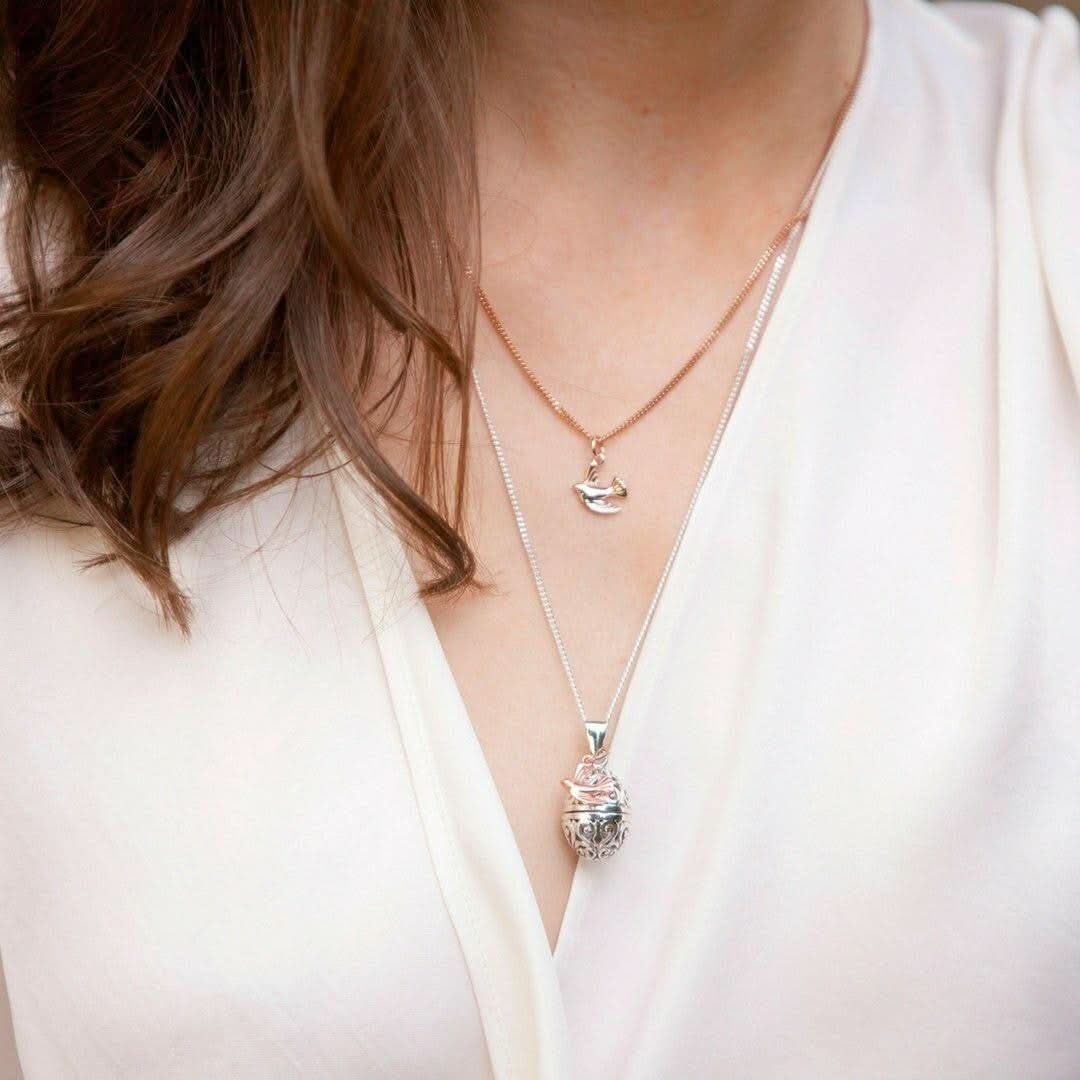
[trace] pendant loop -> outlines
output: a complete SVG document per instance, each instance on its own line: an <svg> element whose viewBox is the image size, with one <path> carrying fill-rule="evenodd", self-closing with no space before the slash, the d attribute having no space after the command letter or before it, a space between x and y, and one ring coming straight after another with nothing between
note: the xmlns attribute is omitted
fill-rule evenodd
<svg viewBox="0 0 1080 1080"><path fill-rule="evenodd" d="M598 755L603 748L607 732L608 726L606 721L600 722L586 721L585 726L590 748L591 755Z"/></svg>

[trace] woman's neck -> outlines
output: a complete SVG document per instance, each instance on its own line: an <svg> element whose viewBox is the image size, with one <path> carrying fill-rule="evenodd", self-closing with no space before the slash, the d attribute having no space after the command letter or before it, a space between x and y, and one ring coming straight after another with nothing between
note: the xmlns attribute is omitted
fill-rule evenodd
<svg viewBox="0 0 1080 1080"><path fill-rule="evenodd" d="M863 0L524 0L506 0L490 10L486 53L481 75L479 160L482 190L505 195L511 190L528 205L553 176L561 189L570 184L580 200L604 208L604 216L659 199L696 214L701 197L715 210L718 198L740 203L742 193L755 193L764 217L791 210L789 174L813 168L838 106L855 73L865 30Z"/></svg>

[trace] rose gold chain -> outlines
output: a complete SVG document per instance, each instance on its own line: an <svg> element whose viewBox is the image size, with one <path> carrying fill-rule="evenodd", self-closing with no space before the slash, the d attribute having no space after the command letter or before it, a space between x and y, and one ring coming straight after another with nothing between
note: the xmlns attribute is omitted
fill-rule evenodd
<svg viewBox="0 0 1080 1080"><path fill-rule="evenodd" d="M686 361L662 387L640 407L604 434L595 434L580 420L547 388L513 341L490 299L469 267L465 271L473 280L479 305L509 354L538 393L561 419L590 442L595 453L602 453L604 444L634 425L661 403L695 367L731 321L777 252L795 228L807 219L821 168L849 111L862 75L865 59L865 43L856 74L834 118L814 181L804 197L796 214L785 223L762 253L745 281L719 319Z"/></svg>
<svg viewBox="0 0 1080 1080"><path fill-rule="evenodd" d="M807 210L800 210L781 229L762 253L745 281L722 315L680 369L650 398L640 407L604 434L594 434L546 387L512 340L489 298L480 285L476 285L478 301L493 328L524 375L557 415L595 446L601 448L613 438L640 420L661 402L690 372L706 353L735 315L778 250L796 226L806 218Z"/></svg>

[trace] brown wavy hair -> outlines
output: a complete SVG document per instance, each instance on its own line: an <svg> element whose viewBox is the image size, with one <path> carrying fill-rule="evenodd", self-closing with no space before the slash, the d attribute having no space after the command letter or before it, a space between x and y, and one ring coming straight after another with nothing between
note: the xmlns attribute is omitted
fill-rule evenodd
<svg viewBox="0 0 1080 1080"><path fill-rule="evenodd" d="M462 274L477 201L471 146L478 14L467 0L184 0L152 6L132 0L36 0L3 4L2 128L11 280L0 305L0 394L7 417L0 425L0 522L11 525L46 516L92 526L158 599L165 616L186 629L191 605L170 570L170 546L216 510L313 465L334 439L382 496L400 528L430 566L427 591L454 590L471 580L475 564L461 531L472 299ZM409 466L395 468L378 447L379 435L405 399L415 443ZM284 438L304 420L317 435L294 447ZM455 453L445 450L448 416L463 433ZM263 460L284 446L288 461L267 473Z"/></svg>

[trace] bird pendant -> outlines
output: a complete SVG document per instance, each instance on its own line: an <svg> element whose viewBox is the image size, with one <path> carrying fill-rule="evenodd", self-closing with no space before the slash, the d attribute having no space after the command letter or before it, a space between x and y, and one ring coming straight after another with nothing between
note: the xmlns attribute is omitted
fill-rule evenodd
<svg viewBox="0 0 1080 1080"><path fill-rule="evenodd" d="M578 495L584 507L592 513L604 515L619 514L623 508L612 501L614 499L625 499L628 494L627 486L619 476L613 476L609 484L604 484L599 479L599 469L604 461L604 450L593 442L592 448L593 452L584 481L573 485L573 489Z"/></svg>

